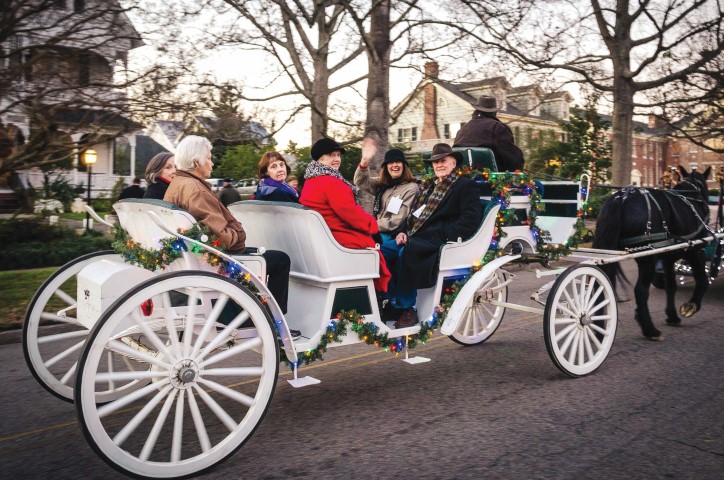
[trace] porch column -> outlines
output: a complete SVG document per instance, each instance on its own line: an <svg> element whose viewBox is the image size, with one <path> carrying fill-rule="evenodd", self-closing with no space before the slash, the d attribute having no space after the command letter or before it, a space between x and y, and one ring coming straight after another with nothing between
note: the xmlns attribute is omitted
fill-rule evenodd
<svg viewBox="0 0 724 480"><path fill-rule="evenodd" d="M79 181L79 176L78 167L81 161L80 156L80 151L78 147L80 141L84 134L85 133L74 133L70 135L72 140L74 144L73 151L73 185L78 185Z"/></svg>
<svg viewBox="0 0 724 480"><path fill-rule="evenodd" d="M130 172L131 180L136 177L136 134L135 132L125 135L129 143L130 151Z"/></svg>

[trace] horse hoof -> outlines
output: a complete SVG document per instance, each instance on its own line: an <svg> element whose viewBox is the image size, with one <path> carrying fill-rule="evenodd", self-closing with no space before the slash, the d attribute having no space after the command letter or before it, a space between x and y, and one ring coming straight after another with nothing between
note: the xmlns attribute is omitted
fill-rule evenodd
<svg viewBox="0 0 724 480"><path fill-rule="evenodd" d="M662 341L664 340L664 336L659 333L659 335L653 336L644 336L647 340L652 341Z"/></svg>
<svg viewBox="0 0 724 480"><path fill-rule="evenodd" d="M681 323L681 319L678 318L674 319L669 319L668 317L665 321L668 326L680 327L682 322Z"/></svg>
<svg viewBox="0 0 724 480"><path fill-rule="evenodd" d="M688 302L681 305L678 310L680 315L686 318L690 318L691 317L696 313L697 309L696 304L689 302Z"/></svg>

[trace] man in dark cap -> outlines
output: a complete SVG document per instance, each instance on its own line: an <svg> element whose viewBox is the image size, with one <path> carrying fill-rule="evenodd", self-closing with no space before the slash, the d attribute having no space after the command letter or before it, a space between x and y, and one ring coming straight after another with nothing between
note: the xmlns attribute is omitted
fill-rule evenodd
<svg viewBox="0 0 724 480"><path fill-rule="evenodd" d="M493 151L497 165L499 171L509 171L522 170L524 166L524 159L523 152L515 144L511 129L497 118L496 113L498 109L495 97L481 96L474 105L475 110L470 121L461 128L456 136L453 147L486 147Z"/></svg>
<svg viewBox="0 0 724 480"><path fill-rule="evenodd" d="M230 204L241 200L240 195L236 189L232 184L233 180L230 178L224 178L222 188L219 196L220 200L224 206L228 207Z"/></svg>

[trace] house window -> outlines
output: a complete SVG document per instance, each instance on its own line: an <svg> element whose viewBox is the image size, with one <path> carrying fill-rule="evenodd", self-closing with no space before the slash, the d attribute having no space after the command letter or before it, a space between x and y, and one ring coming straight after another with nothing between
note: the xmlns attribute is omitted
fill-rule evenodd
<svg viewBox="0 0 724 480"><path fill-rule="evenodd" d="M410 128L398 129L398 142L408 142L417 140L417 127L412 127Z"/></svg>
<svg viewBox="0 0 724 480"><path fill-rule="evenodd" d="M450 139L451 137L450 124L444 124L444 138L446 139Z"/></svg>
<svg viewBox="0 0 724 480"><path fill-rule="evenodd" d="M88 86L90 82L90 53L86 52L80 52L78 59L78 80L79 86Z"/></svg>
<svg viewBox="0 0 724 480"><path fill-rule="evenodd" d="M85 0L74 0L74 11L76 12L80 12L84 10L85 10Z"/></svg>

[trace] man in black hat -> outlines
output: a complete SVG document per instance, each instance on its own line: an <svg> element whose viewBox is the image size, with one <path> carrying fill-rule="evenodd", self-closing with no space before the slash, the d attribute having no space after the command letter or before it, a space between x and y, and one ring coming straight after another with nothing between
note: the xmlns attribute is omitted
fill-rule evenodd
<svg viewBox="0 0 724 480"><path fill-rule="evenodd" d="M497 166L499 171L509 171L522 170L524 166L524 159L523 152L515 144L511 129L497 118L496 113L498 109L495 97L481 96L474 105L475 110L470 121L459 130L454 141L453 147L483 147L490 148L494 153Z"/></svg>
<svg viewBox="0 0 724 480"><path fill-rule="evenodd" d="M228 207L230 204L241 200L240 195L236 189L232 184L233 180L230 178L224 178L221 191L219 195L220 200L224 206Z"/></svg>

